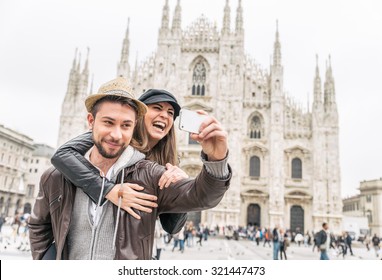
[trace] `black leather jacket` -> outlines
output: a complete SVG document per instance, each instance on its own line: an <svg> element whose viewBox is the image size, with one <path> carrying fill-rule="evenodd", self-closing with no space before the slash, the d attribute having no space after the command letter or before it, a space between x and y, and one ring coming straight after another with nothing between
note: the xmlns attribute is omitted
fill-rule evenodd
<svg viewBox="0 0 382 280"><path fill-rule="evenodd" d="M72 182L76 186L82 189L94 203L98 204L98 199L101 193L102 177L101 177L98 169L92 165L89 161L84 158L85 153L94 145L92 138L91 132L86 132L61 146L52 157L51 161L55 168L63 174L65 178ZM175 234L181 230L187 220L187 213L164 213L159 215L159 216L163 229L170 234ZM104 190L102 194L102 203L105 203L107 193L115 186L116 182L111 181L106 179Z"/></svg>

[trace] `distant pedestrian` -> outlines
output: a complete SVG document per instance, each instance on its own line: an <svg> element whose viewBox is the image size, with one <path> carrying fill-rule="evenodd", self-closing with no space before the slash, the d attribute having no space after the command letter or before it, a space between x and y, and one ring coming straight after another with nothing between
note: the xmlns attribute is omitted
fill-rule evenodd
<svg viewBox="0 0 382 280"><path fill-rule="evenodd" d="M371 240L370 236L368 234L365 236L364 243L367 249L367 251L370 251L370 247L369 247Z"/></svg>
<svg viewBox="0 0 382 280"><path fill-rule="evenodd" d="M158 260L160 259L161 252L164 247L164 231L159 221L159 218L157 218L155 227L154 236L154 242L153 259Z"/></svg>
<svg viewBox="0 0 382 280"><path fill-rule="evenodd" d="M322 225L322 229L316 236L316 244L320 253L320 260L329 260L328 253L328 252L330 245L330 236L329 227L327 223L325 221Z"/></svg>
<svg viewBox="0 0 382 280"><path fill-rule="evenodd" d="M346 232L345 235L346 253L348 248L350 250L350 254L353 256L354 255L352 249L352 239L348 232Z"/></svg>
<svg viewBox="0 0 382 280"><path fill-rule="evenodd" d="M209 233L210 235L210 231L208 226L205 226L203 232L204 241L207 241L208 239Z"/></svg>
<svg viewBox="0 0 382 280"><path fill-rule="evenodd" d="M304 240L304 239L303 235L299 232L298 232L295 237L295 241L298 245L299 247L301 244Z"/></svg>
<svg viewBox="0 0 382 280"><path fill-rule="evenodd" d="M286 233L285 234L283 229L280 229L280 238L279 242L280 246L279 248L280 254L280 258L282 261L284 255L286 261L287 259L286 251L288 244L288 237Z"/></svg>
<svg viewBox="0 0 382 280"><path fill-rule="evenodd" d="M380 239L375 233L372 239L372 243L376 254L377 259L379 256L379 252L380 246L379 248L380 240Z"/></svg>
<svg viewBox="0 0 382 280"><path fill-rule="evenodd" d="M312 230L313 242L312 252L314 252L315 248L317 247L317 237L318 233L314 233Z"/></svg>
<svg viewBox="0 0 382 280"><path fill-rule="evenodd" d="M265 228L264 239L263 247L265 247L265 244L268 243L269 247L271 247L270 240L271 242L270 234L271 236L270 232L270 228L266 229Z"/></svg>
<svg viewBox="0 0 382 280"><path fill-rule="evenodd" d="M308 232L310 231L307 231L306 236L308 237L307 242L308 246L311 246L312 242L312 237L310 233Z"/></svg>
<svg viewBox="0 0 382 280"><path fill-rule="evenodd" d="M256 229L255 238L257 246L259 246L259 244L261 236L260 229L258 228Z"/></svg>
<svg viewBox="0 0 382 280"><path fill-rule="evenodd" d="M198 242L200 246L202 246L203 234L203 227L201 226L199 226L199 228L197 232L196 233L197 237L199 238L197 242L195 243L198 244Z"/></svg>
<svg viewBox="0 0 382 280"><path fill-rule="evenodd" d="M273 258L274 260L278 260L278 254L280 246L280 236L279 227L277 224L273 230L272 234L273 238L272 237L273 243Z"/></svg>
<svg viewBox="0 0 382 280"><path fill-rule="evenodd" d="M4 215L1 215L0 218L0 234L1 232L2 227L5 222L5 218Z"/></svg>

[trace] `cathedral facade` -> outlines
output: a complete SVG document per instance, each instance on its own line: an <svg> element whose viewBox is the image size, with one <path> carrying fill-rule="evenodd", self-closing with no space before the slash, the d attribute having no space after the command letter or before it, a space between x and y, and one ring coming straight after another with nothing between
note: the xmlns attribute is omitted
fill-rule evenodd
<svg viewBox="0 0 382 280"><path fill-rule="evenodd" d="M137 96L149 88L163 88L173 93L183 107L195 110L202 109L215 116L225 127L229 136L229 161L234 171L230 188L219 205L213 209L201 213L197 219L211 226L242 225L252 224L267 227L278 225L293 231L319 230L323 222L328 222L334 231L341 230L342 210L339 156L338 119L334 81L330 59L326 67L325 80L321 80L318 62L313 80L314 98L311 111L302 109L286 96L283 86L283 68L278 28L276 30L272 64L268 70L262 68L245 54L244 45L243 12L240 0L236 8L235 28L231 29L231 7L227 0L223 12L223 21L221 31L204 16L200 17L184 30L181 26L182 14L180 1L178 0L170 22L170 9L167 0L163 7L161 25L159 29L157 52L131 70L129 63L129 25L124 38L120 61L117 68L117 76L123 76L131 80ZM83 101L87 94L88 80L87 60L83 70L75 59L71 72L61 117L59 145L85 130L85 109ZM202 167L200 159L200 145L192 141L186 132L177 131L178 146L181 162L180 167L193 177Z"/></svg>

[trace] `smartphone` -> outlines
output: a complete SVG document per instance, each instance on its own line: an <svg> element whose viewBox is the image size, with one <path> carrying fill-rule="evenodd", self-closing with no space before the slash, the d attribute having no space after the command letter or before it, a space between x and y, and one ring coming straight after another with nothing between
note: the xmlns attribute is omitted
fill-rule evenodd
<svg viewBox="0 0 382 280"><path fill-rule="evenodd" d="M199 134L199 130L200 126L202 123L207 117L207 115L203 115L199 114L195 111L190 110L186 109L182 109L180 110L179 121L179 128L182 130L192 133Z"/></svg>

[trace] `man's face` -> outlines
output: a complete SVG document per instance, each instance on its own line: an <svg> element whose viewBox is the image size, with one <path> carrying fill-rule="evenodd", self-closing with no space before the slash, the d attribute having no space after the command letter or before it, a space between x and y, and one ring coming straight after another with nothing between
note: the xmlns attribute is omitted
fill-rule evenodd
<svg viewBox="0 0 382 280"><path fill-rule="evenodd" d="M136 111L129 106L113 102L105 101L100 105L95 117L90 113L88 115L88 122L89 126L92 130L93 141L98 151L104 158L113 159L119 157L130 143L136 122Z"/></svg>

